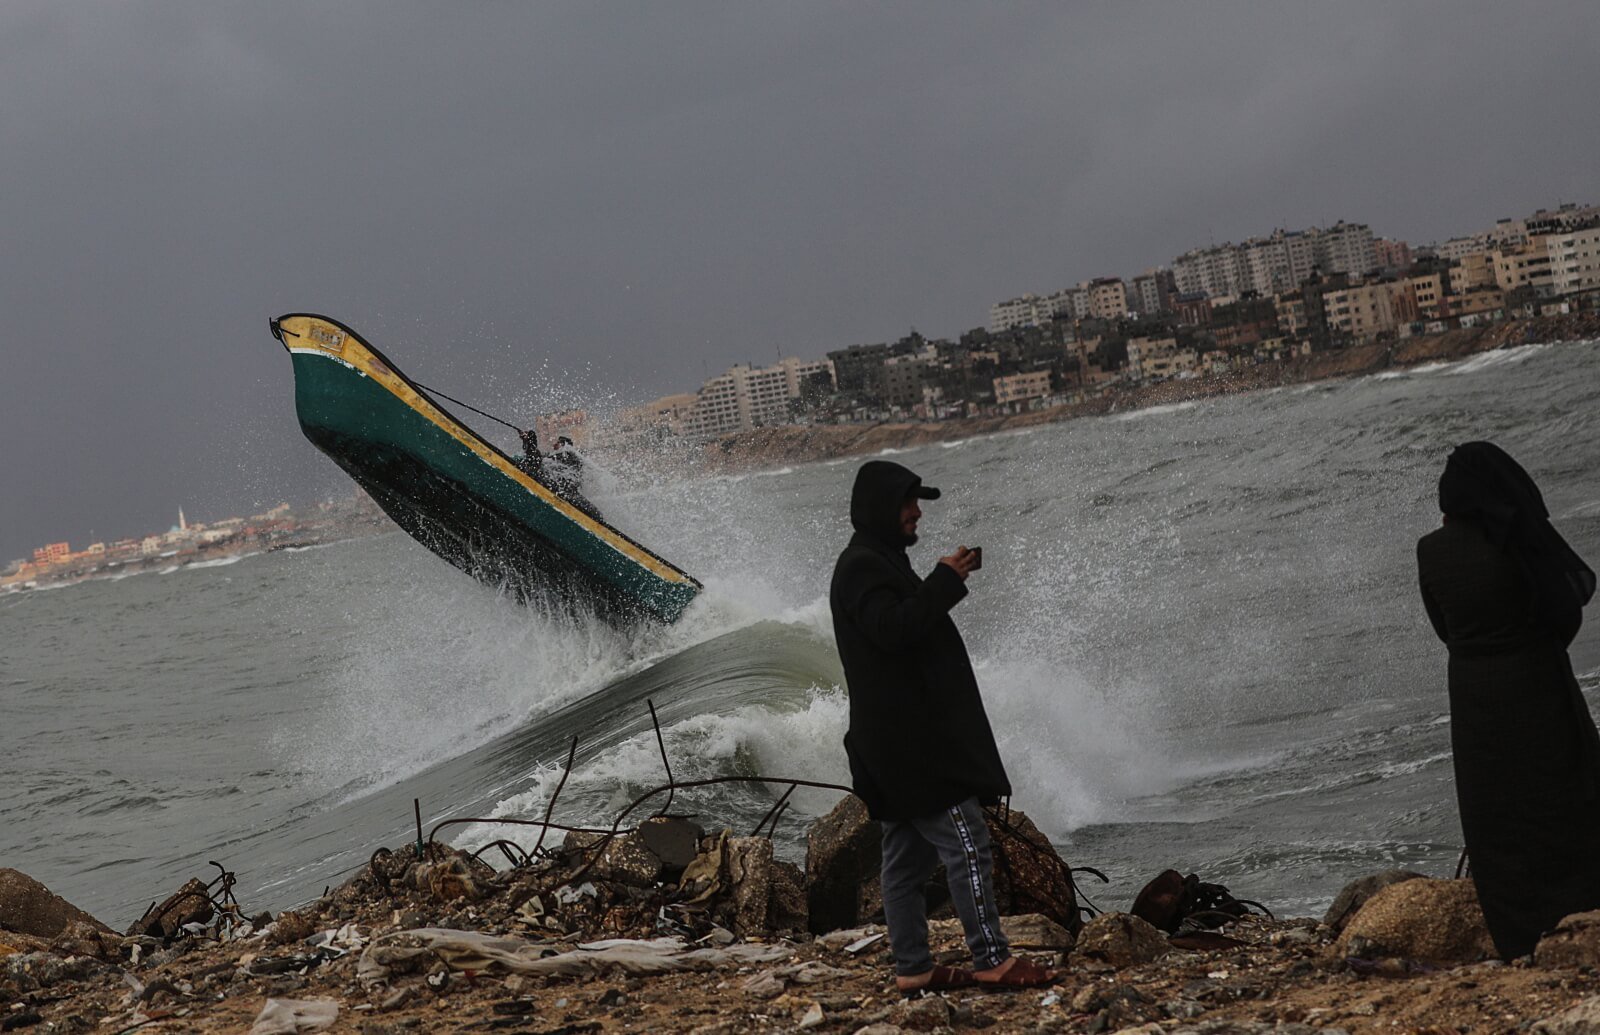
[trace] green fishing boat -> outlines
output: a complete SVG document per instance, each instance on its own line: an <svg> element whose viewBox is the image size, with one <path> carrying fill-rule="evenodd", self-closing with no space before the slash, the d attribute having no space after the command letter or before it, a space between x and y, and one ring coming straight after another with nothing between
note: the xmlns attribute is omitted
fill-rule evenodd
<svg viewBox="0 0 1600 1035"><path fill-rule="evenodd" d="M702 587L698 581L524 472L506 454L458 420L350 328L325 316L297 313L271 320L271 331L292 356L298 419L307 438L342 468L414 539L462 571L527 601L548 601L619 623L642 619L675 622Z"/></svg>

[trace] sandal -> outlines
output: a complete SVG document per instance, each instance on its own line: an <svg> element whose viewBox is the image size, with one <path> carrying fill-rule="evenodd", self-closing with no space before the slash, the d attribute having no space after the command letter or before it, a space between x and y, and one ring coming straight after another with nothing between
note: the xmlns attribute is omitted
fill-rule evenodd
<svg viewBox="0 0 1600 1035"><path fill-rule="evenodd" d="M1004 990L1011 990L1042 987L1055 983L1061 977L1060 972L1042 966L1024 958L1018 957L1015 963L1000 977L993 979L981 979L974 977L975 983L980 986Z"/></svg>
<svg viewBox="0 0 1600 1035"><path fill-rule="evenodd" d="M940 965L934 967L929 973L930 977L927 983L913 987L898 989L905 998L915 998L925 992L940 992L972 987L978 983L971 971L961 968Z"/></svg>

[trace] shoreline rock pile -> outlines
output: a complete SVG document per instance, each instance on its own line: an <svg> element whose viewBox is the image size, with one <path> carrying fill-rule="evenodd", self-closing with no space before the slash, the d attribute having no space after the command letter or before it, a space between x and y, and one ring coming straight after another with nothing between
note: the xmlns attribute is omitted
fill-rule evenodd
<svg viewBox="0 0 1600 1035"><path fill-rule="evenodd" d="M466 852L436 844L379 851L360 873L319 899L276 915L246 916L197 877L120 935L18 871L0 870L0 1032L358 1032L364 1035L483 1030L532 1033L687 1031L708 1035L799 1030L893 1035L897 1031L1139 1032L1143 1035L1471 1030L1573 1035L1600 1029L1600 912L1569 917L1524 961L1495 961L1471 883L1395 871L1352 882L1321 920L1244 916L1209 942L1184 941L1129 913L1105 913L1083 923L1069 867L1021 813L995 817L1000 903L1014 947L1065 968L1058 986L1012 994L961 992L906 1001L895 993L876 897L877 832L857 800L849 798L811 827L805 867L773 858L771 842L664 816L616 837L574 832L527 864L498 871ZM939 963L965 963L960 927L932 885L930 933Z"/></svg>

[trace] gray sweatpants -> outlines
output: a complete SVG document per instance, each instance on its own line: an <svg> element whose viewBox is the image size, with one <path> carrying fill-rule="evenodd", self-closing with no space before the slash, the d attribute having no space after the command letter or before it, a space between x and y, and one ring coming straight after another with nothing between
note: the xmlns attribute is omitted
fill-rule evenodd
<svg viewBox="0 0 1600 1035"><path fill-rule="evenodd" d="M923 887L939 862L945 864L953 906L962 922L975 969L983 970L998 966L1009 957L1009 947L1001 928L993 890L991 845L988 829L976 797L931 816L910 821L886 821L882 822L882 901L897 975L911 976L927 972L934 966L930 952Z"/></svg>

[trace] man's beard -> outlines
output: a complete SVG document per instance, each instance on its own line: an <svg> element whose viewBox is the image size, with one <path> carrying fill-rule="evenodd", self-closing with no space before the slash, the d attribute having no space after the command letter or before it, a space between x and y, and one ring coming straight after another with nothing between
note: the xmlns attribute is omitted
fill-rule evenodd
<svg viewBox="0 0 1600 1035"><path fill-rule="evenodd" d="M904 546L908 547L915 544L919 538L915 532L907 533L902 531L902 542Z"/></svg>

